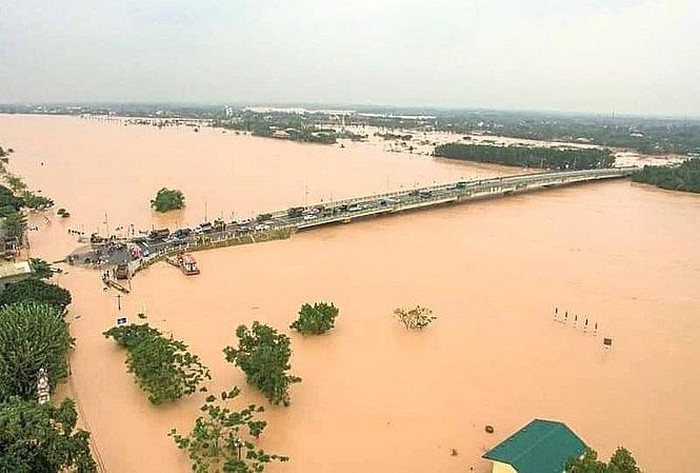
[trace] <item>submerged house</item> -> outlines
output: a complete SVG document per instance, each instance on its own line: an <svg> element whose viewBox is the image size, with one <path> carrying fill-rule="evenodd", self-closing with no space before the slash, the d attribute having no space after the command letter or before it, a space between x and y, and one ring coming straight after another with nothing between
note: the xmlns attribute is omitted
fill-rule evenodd
<svg viewBox="0 0 700 473"><path fill-rule="evenodd" d="M562 473L569 458L582 456L587 447L577 435L562 422L536 419L484 454L483 458L493 461L492 473Z"/></svg>

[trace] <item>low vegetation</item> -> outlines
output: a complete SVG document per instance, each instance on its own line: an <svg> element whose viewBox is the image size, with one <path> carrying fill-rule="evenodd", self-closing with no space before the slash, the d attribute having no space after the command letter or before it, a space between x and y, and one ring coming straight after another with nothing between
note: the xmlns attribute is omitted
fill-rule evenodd
<svg viewBox="0 0 700 473"><path fill-rule="evenodd" d="M201 363L199 357L188 352L187 347L183 342L164 337L157 329L151 327L147 324L141 325L132 324L127 326L114 327L103 333L106 337L111 337L121 346L128 350L126 362L128 372L133 374L137 383L148 395L149 401L154 404L158 404L179 399L183 396L194 393L198 386L206 379L211 379L208 368Z"/></svg>
<svg viewBox="0 0 700 473"><path fill-rule="evenodd" d="M407 329L413 329L422 330L432 323L437 317L433 316L431 309L419 306L412 309L397 308L394 312L395 317L401 322L402 322Z"/></svg>
<svg viewBox="0 0 700 473"><path fill-rule="evenodd" d="M280 334L273 328L255 321L250 329L244 325L239 326L235 332L238 339L238 348L228 346L223 349L227 361L235 364L245 373L248 383L258 388L272 404L286 406L290 405L289 389L292 384L300 382L301 378L288 373L291 368L289 361L291 356L290 339L285 334Z"/></svg>
<svg viewBox="0 0 700 473"><path fill-rule="evenodd" d="M161 188L157 193L155 198L151 200L150 204L152 208L158 212L166 212L183 208L185 204L185 199L184 195L180 190L176 189Z"/></svg>
<svg viewBox="0 0 700 473"><path fill-rule="evenodd" d="M312 304L303 304L299 312L299 317L289 327L298 331L303 334L321 334L326 332L334 327L335 320L340 310L332 304L321 302Z"/></svg>
<svg viewBox="0 0 700 473"><path fill-rule="evenodd" d="M57 473L62 472L91 473L97 471L96 465L91 456L89 441L90 433L76 428L77 414L74 401L65 398L57 408L49 403L39 404L35 401L27 401L14 397L0 403L0 471L18 473Z"/></svg>
<svg viewBox="0 0 700 473"><path fill-rule="evenodd" d="M179 448L187 453L192 463L192 470L196 473L225 472L248 473L261 473L267 464L273 461L287 462L288 457L267 453L256 446L257 440L267 426L266 422L255 417L265 409L261 406L250 405L239 411L229 409L223 403L239 396L240 390L236 387L228 392L222 392L219 398L209 395L200 410L205 414L197 418L188 436L180 435L175 428L169 433Z"/></svg>
<svg viewBox="0 0 700 473"><path fill-rule="evenodd" d="M568 461L565 468L565 473L641 473L641 469L637 466L636 461L628 450L620 446L614 453L607 464L598 460L596 451L590 449L585 452L582 458L573 458Z"/></svg>
<svg viewBox="0 0 700 473"><path fill-rule="evenodd" d="M559 170L579 170L611 167L614 163L615 158L611 150L591 149L561 149L549 147L505 146L468 144L462 143L448 143L436 147L434 151L435 156L454 159L499 164L511 166L544 168Z"/></svg>
<svg viewBox="0 0 700 473"><path fill-rule="evenodd" d="M14 395L26 400L35 399L39 369L45 369L48 376L50 387L53 388L68 375L67 354L75 342L69 333L68 325L59 311L53 306L33 301L23 301L0 307L0 401Z"/></svg>
<svg viewBox="0 0 700 473"><path fill-rule="evenodd" d="M51 305L63 313L68 305L72 302L72 297L69 291L57 285L45 282L39 279L30 278L8 285L4 291L0 294L0 307L18 302L29 301L34 301Z"/></svg>
<svg viewBox="0 0 700 473"><path fill-rule="evenodd" d="M700 193L700 158L694 158L674 166L646 166L641 170L635 173L632 178L634 181L652 184L664 189Z"/></svg>

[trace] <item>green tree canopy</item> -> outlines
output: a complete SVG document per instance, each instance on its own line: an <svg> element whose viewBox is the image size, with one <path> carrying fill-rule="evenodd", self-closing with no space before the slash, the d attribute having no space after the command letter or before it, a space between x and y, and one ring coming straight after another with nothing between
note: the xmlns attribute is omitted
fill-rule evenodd
<svg viewBox="0 0 700 473"><path fill-rule="evenodd" d="M163 337L161 333L147 324L141 325L130 324L126 326L114 327L104 332L105 337L112 337L121 346L128 350L126 362L129 372L133 374L138 385L148 393L149 400L154 404L160 404L167 401L173 401L185 395L192 394L205 379L210 379L210 374L208 368L202 364L198 356L194 355L187 351L187 346L181 341Z"/></svg>
<svg viewBox="0 0 700 473"><path fill-rule="evenodd" d="M5 231L5 235L12 238L13 237L20 238L23 234L24 230L26 227L26 218L20 213L12 210L8 206L2 209L4 219L3 224Z"/></svg>
<svg viewBox="0 0 700 473"><path fill-rule="evenodd" d="M75 430L77 415L74 401L65 398L57 408L48 403L41 405L34 401L23 401L17 398L12 398L0 404L0 471L16 473L55 473L64 472L91 473L96 471L96 465L91 456L89 445L89 433L82 430Z"/></svg>
<svg viewBox="0 0 700 473"><path fill-rule="evenodd" d="M247 381L261 390L270 402L277 405L282 404L287 407L290 403L289 388L293 383L301 382L301 378L288 374L291 368L289 361L291 355L290 340L286 335L280 334L273 328L255 321L249 330L244 324L237 328L236 333L239 343L238 349L227 345L224 349L226 360L240 367L246 375Z"/></svg>
<svg viewBox="0 0 700 473"><path fill-rule="evenodd" d="M68 375L67 355L74 342L69 333L68 325L57 308L50 305L31 301L24 301L0 307L0 399L10 396L18 396L26 400L35 398L39 369L45 368L52 389Z"/></svg>
<svg viewBox="0 0 700 473"><path fill-rule="evenodd" d="M291 324L290 328L295 329L301 333L306 334L319 334L324 333L334 327L335 320L340 310L332 304L321 302L312 304L303 304L300 309L298 319Z"/></svg>
<svg viewBox="0 0 700 473"><path fill-rule="evenodd" d="M179 448L187 452L192 464L192 470L196 473L224 472L239 473L261 473L267 464L273 461L288 461L287 457L267 453L257 448L255 443L268 424L264 421L256 419L256 414L264 411L263 407L250 405L239 411L231 410L222 403L235 398L241 392L236 386L231 392L222 392L219 399L212 395L207 397L206 402L200 410L206 414L197 418L189 435L183 436L174 429L169 433Z"/></svg>
<svg viewBox="0 0 700 473"><path fill-rule="evenodd" d="M612 167L615 160L614 154L608 149L561 149L550 147L532 147L512 145L504 146L457 143L447 143L436 147L434 151L435 156L455 159L525 167L540 167L559 170L564 169L576 170Z"/></svg>
<svg viewBox="0 0 700 473"><path fill-rule="evenodd" d="M161 188L157 193L155 198L150 203L152 208L159 212L167 212L169 211L183 208L185 204L185 198L183 193L179 190L175 189Z"/></svg>
<svg viewBox="0 0 700 473"><path fill-rule="evenodd" d="M634 181L652 184L664 189L700 193L700 158L695 158L686 161L679 165L671 166L646 166L641 170L636 172L632 177Z"/></svg>
<svg viewBox="0 0 700 473"><path fill-rule="evenodd" d="M34 272L33 276L38 279L48 279L52 277L53 273L51 266L48 262L42 259L36 258L30 258L29 261L31 267Z"/></svg>
<svg viewBox="0 0 700 473"><path fill-rule="evenodd" d="M54 284L47 283L41 280L30 278L8 285L6 289L0 294L0 307L22 301L35 301L49 304L57 308L63 312L73 299L69 291Z"/></svg>
<svg viewBox="0 0 700 473"><path fill-rule="evenodd" d="M599 460L597 454L594 450L588 449L581 458L573 458L568 461L565 468L565 473L642 473L631 453L623 447L618 447L607 464Z"/></svg>

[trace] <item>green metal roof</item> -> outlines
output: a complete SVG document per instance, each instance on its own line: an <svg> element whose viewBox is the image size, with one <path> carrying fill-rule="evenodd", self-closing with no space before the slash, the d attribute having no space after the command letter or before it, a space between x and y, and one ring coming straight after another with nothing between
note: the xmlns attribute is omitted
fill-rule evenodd
<svg viewBox="0 0 700 473"><path fill-rule="evenodd" d="M509 464L519 473L562 473L567 460L572 457L582 455L587 447L580 438L563 423L555 421L536 419L483 455L484 458Z"/></svg>

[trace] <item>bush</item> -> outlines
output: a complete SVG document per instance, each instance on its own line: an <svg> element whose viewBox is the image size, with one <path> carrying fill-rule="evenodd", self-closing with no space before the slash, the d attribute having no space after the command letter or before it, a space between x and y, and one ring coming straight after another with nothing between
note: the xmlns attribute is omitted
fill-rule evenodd
<svg viewBox="0 0 700 473"><path fill-rule="evenodd" d="M156 329L149 326L132 324L126 326L114 327L103 333L104 337L111 337L121 346L128 350L126 362L129 372L135 375L137 384L148 393L149 400L154 404L160 404L167 401L172 401L193 393L201 382L210 378L209 370L201 362L198 356L192 354L187 351L187 345L180 341L166 338Z"/></svg>
<svg viewBox="0 0 700 473"><path fill-rule="evenodd" d="M23 301L0 307L0 399L10 396L18 396L26 400L35 399L39 369L44 368L48 376L49 383L52 389L68 375L67 355L74 342L69 333L68 325L57 308L50 305L31 301Z"/></svg>
<svg viewBox="0 0 700 473"><path fill-rule="evenodd" d="M322 303L316 303L312 306L309 304L303 304L299 312L299 318L290 325L290 328L294 329L304 334L321 334L333 328L335 319L339 313L339 309L332 304Z"/></svg>
<svg viewBox="0 0 700 473"><path fill-rule="evenodd" d="M174 189L161 188L157 193L155 198L150 203L152 208L159 212L167 212L169 211L184 208L185 200L184 194L180 190Z"/></svg>
<svg viewBox="0 0 700 473"><path fill-rule="evenodd" d="M244 325L239 326L235 332L239 340L239 345L238 349L228 346L224 348L226 360L240 367L246 375L247 382L261 390L270 402L276 405L282 404L287 407L290 403L289 388L293 383L301 382L301 378L286 373L291 369L289 361L291 355L290 340L286 335L280 334L273 328L255 321L250 330Z"/></svg>
<svg viewBox="0 0 700 473"><path fill-rule="evenodd" d="M60 312L64 312L67 306L71 303L72 299L71 295L69 291L54 284L47 283L41 280L31 278L8 285L4 291L0 294L0 307L18 302L27 301L34 301L51 305L57 308Z"/></svg>
<svg viewBox="0 0 700 473"><path fill-rule="evenodd" d="M417 306L412 309L397 308L394 312L395 316L404 324L407 329L416 329L421 330L425 328L437 318L432 315L432 310L421 306Z"/></svg>
<svg viewBox="0 0 700 473"><path fill-rule="evenodd" d="M199 473L207 473L211 471L220 471L242 473L261 473L267 464L274 460L287 461L287 457L267 453L256 448L255 442L267 426L267 422L254 418L265 409L252 404L240 411L233 411L221 404L238 396L240 390L235 386L230 392L222 392L219 403L215 396L209 396L200 410L206 414L196 419L194 426L188 436L181 435L174 429L169 433L179 448L187 452L192 464L192 471Z"/></svg>

